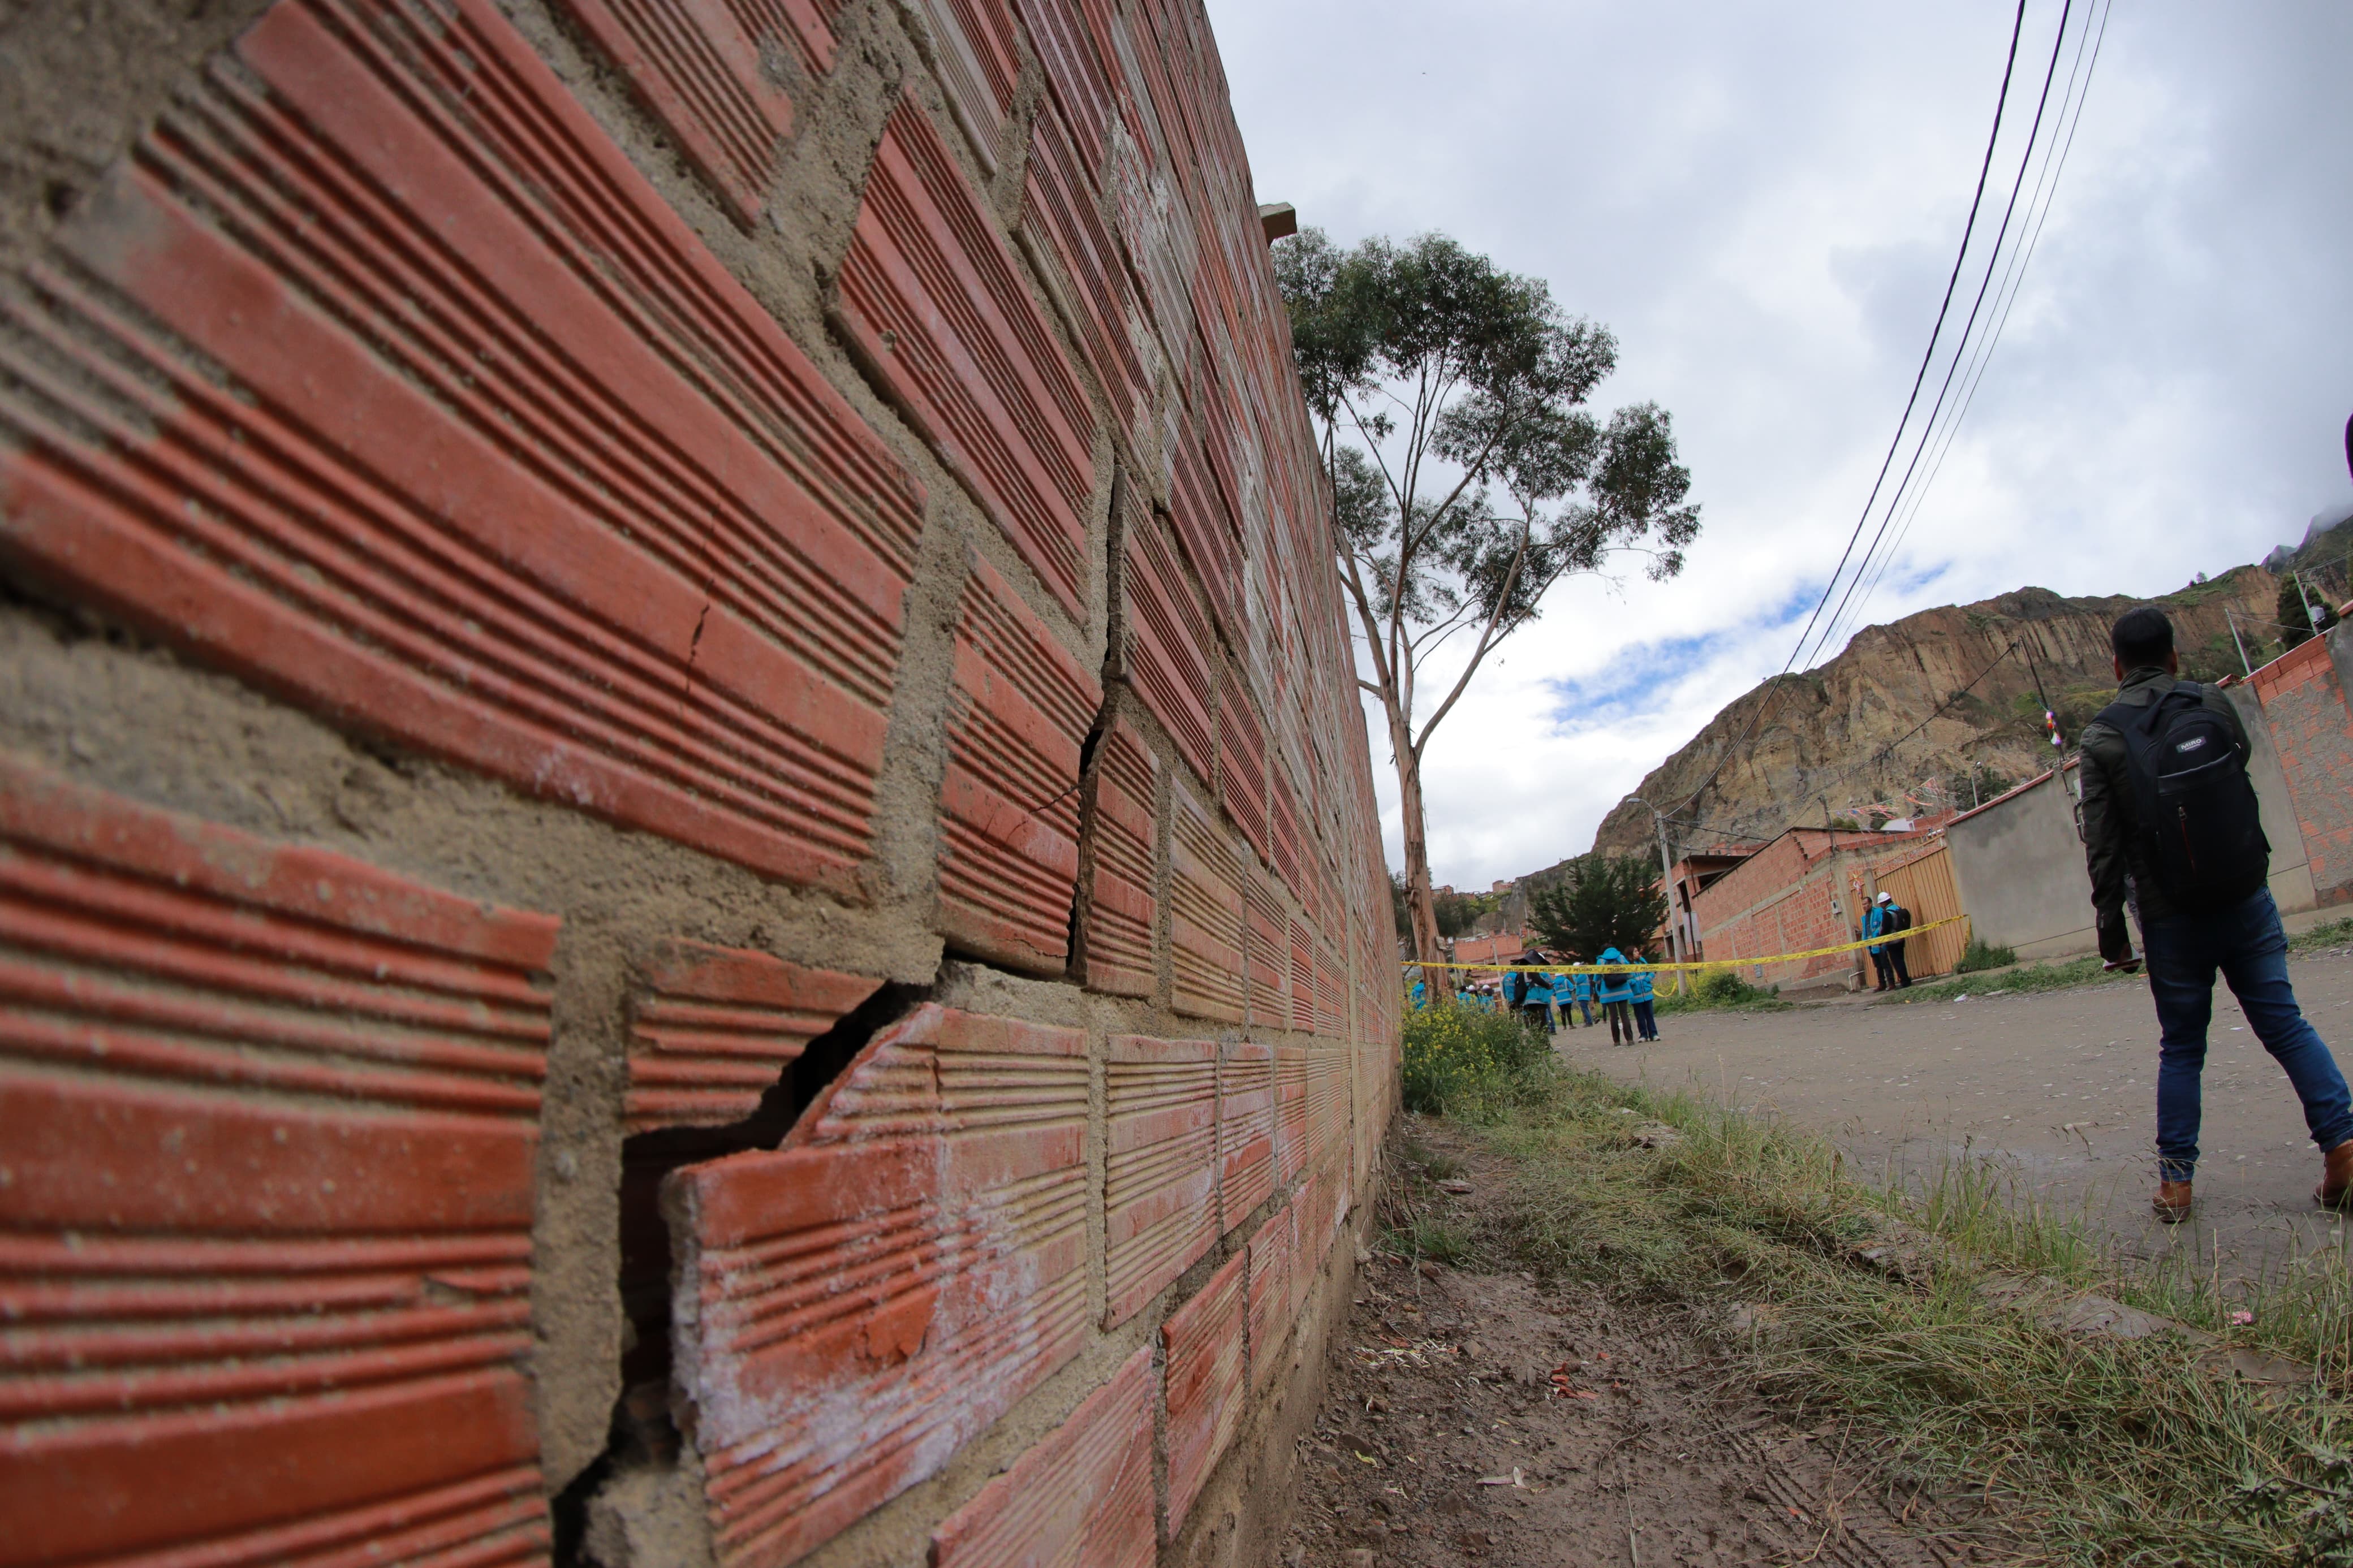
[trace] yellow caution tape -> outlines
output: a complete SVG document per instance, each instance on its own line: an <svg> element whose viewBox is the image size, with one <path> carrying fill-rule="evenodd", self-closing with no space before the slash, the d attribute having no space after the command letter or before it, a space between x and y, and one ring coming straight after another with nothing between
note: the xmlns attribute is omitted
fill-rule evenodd
<svg viewBox="0 0 2353 1568"><path fill-rule="evenodd" d="M1906 928L1903 931L1804 951L1756 957L1735 957L1702 962L1666 962L1616 964L1565 964L1521 965L1483 963L1403 962L1400 968L1457 970L1482 973L1518 973L1589 974L1697 971L1768 964L1830 955L1905 940L1915 935L1969 919L1962 913Z"/></svg>

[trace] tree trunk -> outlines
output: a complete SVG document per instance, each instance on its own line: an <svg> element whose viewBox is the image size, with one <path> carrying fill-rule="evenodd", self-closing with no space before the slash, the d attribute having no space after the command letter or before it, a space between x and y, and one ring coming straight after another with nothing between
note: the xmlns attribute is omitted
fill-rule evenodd
<svg viewBox="0 0 2353 1568"><path fill-rule="evenodd" d="M1427 965L1443 962L1431 885L1418 759L1407 737L1405 721L1390 708L1389 725L1399 787L1407 886L1407 900L1416 962ZM1448 971L1426 970L1422 979L1433 1002L1444 985L1446 996L1453 994L1451 981L1444 978Z"/></svg>

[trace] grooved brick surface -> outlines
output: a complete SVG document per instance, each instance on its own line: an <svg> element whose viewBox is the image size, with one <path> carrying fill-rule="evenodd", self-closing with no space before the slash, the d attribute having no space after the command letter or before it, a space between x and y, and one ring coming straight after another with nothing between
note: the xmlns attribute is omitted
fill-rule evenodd
<svg viewBox="0 0 2353 1568"><path fill-rule="evenodd" d="M7 366L24 390L0 408L13 440L0 468L8 545L64 584L215 663L341 721L376 730L553 798L786 878L857 892L921 507L919 490L788 340L638 174L486 0L455 0L439 22L353 0L284 0L237 41L236 66L193 89L58 233L72 267L36 266L40 289L1 307L16 331Z"/></svg>
<svg viewBox="0 0 2353 1568"><path fill-rule="evenodd" d="M1287 918L1265 870L1257 865L1246 865L1241 871L1246 916L1243 933L1246 1022L1253 1030L1281 1030L1287 1026L1289 1012L1288 995L1289 961Z"/></svg>
<svg viewBox="0 0 2353 1568"><path fill-rule="evenodd" d="M1178 752L1203 784L1211 780L1214 751L1211 723L1210 632L1198 598L1169 544L1165 528L1155 516L1137 520L1127 529L1125 584L1129 644L1126 653L1130 680L1150 711L1170 733Z"/></svg>
<svg viewBox="0 0 2353 1568"><path fill-rule="evenodd" d="M933 1534L932 1568L1150 1568L1155 1561L1153 1456L1154 1366L1147 1346L1131 1355L1111 1380L1087 1397L1058 1428L1036 1444L940 1526Z"/></svg>
<svg viewBox="0 0 2353 1568"><path fill-rule="evenodd" d="M1098 212L1094 185L1084 171L1062 108L1049 103L1035 116L1026 174L1024 225L1033 245L1041 244L1063 276L1062 309L1077 342L1108 398L1120 426L1133 430L1152 387L1135 343L1145 335L1140 321L1141 308L1125 268Z"/></svg>
<svg viewBox="0 0 2353 1568"><path fill-rule="evenodd" d="M1214 1041L1114 1037L1109 1041L1105 1209L1108 1327L1134 1315L1214 1245L1219 1235L1216 1190L1217 1045Z"/></svg>
<svg viewBox="0 0 2353 1568"><path fill-rule="evenodd" d="M1172 954L1175 976L1173 1005L1177 1013L1239 1024L1243 1016L1242 941L1243 914L1238 858L1225 829L1180 786L1174 794L1170 881Z"/></svg>
<svg viewBox="0 0 2353 1568"><path fill-rule="evenodd" d="M639 962L630 1013L629 1079L625 1109L630 1132L673 1125L723 1125L749 1117L788 1064L879 988L881 980L799 965L755 952L674 940L659 945Z"/></svg>
<svg viewBox="0 0 2353 1568"><path fill-rule="evenodd" d="M1290 1027L1297 1033L1313 1033L1317 1029L1315 944L1313 931L1295 909L1288 913L1290 964L1289 1005Z"/></svg>
<svg viewBox="0 0 2353 1568"><path fill-rule="evenodd" d="M1084 982L1090 989L1123 995L1147 996L1155 984L1155 805L1159 761L1124 716L1113 723L1102 741L1084 797L1092 858L1089 897L1082 913L1085 947Z"/></svg>
<svg viewBox="0 0 2353 1568"><path fill-rule="evenodd" d="M1219 738L1219 794L1220 805L1262 862L1271 859L1267 815L1264 731L1243 692L1242 685L1229 668L1222 678L1217 717Z"/></svg>
<svg viewBox="0 0 2353 1568"><path fill-rule="evenodd" d="M992 175L997 172L1005 117L1012 106L1019 66L1014 19L1003 0L916 0L932 35L935 65L950 107L984 171Z"/></svg>
<svg viewBox="0 0 2353 1568"><path fill-rule="evenodd" d="M794 124L790 98L770 80L760 56L764 47L788 48L807 72L818 76L831 64L835 42L828 19L812 0L782 0L772 8L715 0L563 0L566 9L628 78L634 92L676 140L688 160L744 223L760 215L777 171L776 152Z"/></svg>
<svg viewBox="0 0 2353 1568"><path fill-rule="evenodd" d="M1318 1043L1307 1052L1307 1128L1310 1167L1321 1168L1335 1159L1345 1163L1347 1158L1351 1108L1350 1056L1346 1050Z"/></svg>
<svg viewBox="0 0 2353 1568"><path fill-rule="evenodd" d="M1272 1194L1276 1104L1272 1047L1261 1043L1236 1042L1224 1047L1218 1063L1218 1142L1222 1228L1229 1233Z"/></svg>
<svg viewBox="0 0 2353 1568"><path fill-rule="evenodd" d="M1295 1205L1287 1205L1270 1218L1252 1237L1249 1244L1247 1330L1250 1383L1253 1392L1265 1390L1288 1363L1281 1352L1289 1337L1295 1312L1292 1263L1296 1239Z"/></svg>
<svg viewBox="0 0 2353 1568"><path fill-rule="evenodd" d="M1061 647L999 573L975 561L963 595L956 636L955 689L951 701L948 768L942 793L939 888L942 930L970 950L1019 967L1059 973L1067 959L1071 904L1078 869L1080 754L1102 697L1100 683Z"/></svg>
<svg viewBox="0 0 2353 1568"><path fill-rule="evenodd" d="M1274 1047L1274 1079L1276 1098L1275 1151L1277 1184L1287 1186L1306 1168L1310 1148L1309 1127L1309 1071L1307 1048L1304 1045L1279 1044Z"/></svg>
<svg viewBox="0 0 2353 1568"><path fill-rule="evenodd" d="M450 896L334 854L270 843L160 812L0 759L0 1108L7 1178L0 1183L0 1319L10 1324L0 1394L0 1561L75 1563L203 1547L205 1563L259 1564L338 1549L401 1559L442 1550L497 1561L543 1560L548 1540L528 1381L532 1168L548 1036L548 996L533 976L551 962L557 922Z"/></svg>
<svg viewBox="0 0 2353 1568"><path fill-rule="evenodd" d="M925 113L905 101L892 115L870 174L850 250L841 266L839 319L845 332L892 398L948 468L958 477L1068 614L1082 616L1088 500L1092 488L1092 416L1003 238Z"/></svg>
<svg viewBox="0 0 2353 1568"><path fill-rule="evenodd" d="M880 1033L777 1152L746 1153L685 1169L670 1178L685 1229L677 1318L679 1384L691 1402L714 1534L726 1568L766 1568L794 1561L881 1502L935 1473L953 1453L1076 1353L1086 1335L1085 1135L1088 1077L1082 1033L926 1005Z"/></svg>
<svg viewBox="0 0 2353 1568"><path fill-rule="evenodd" d="M1170 1315L1161 1331L1166 1360L1168 1539L1180 1531L1204 1483L1240 1426L1244 1388L1246 1315L1244 1255L1238 1255L1216 1272L1195 1297Z"/></svg>

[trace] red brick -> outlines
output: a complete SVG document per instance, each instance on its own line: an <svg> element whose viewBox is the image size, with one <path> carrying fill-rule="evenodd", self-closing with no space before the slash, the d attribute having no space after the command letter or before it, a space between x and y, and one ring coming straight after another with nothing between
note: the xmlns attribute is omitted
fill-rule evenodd
<svg viewBox="0 0 2353 1568"><path fill-rule="evenodd" d="M1276 1106L1276 1182L1286 1187L1307 1167L1309 1150L1309 1080L1308 1050L1304 1045L1278 1044L1274 1048Z"/></svg>
<svg viewBox="0 0 2353 1568"><path fill-rule="evenodd" d="M1210 781L1215 752L1211 718L1210 655L1212 635L1198 597L1178 562L1157 517L1132 517L1126 532L1124 587L1129 645L1125 652L1127 678L1146 706L1168 731L1181 755L1202 783Z"/></svg>
<svg viewBox="0 0 2353 1568"><path fill-rule="evenodd" d="M0 1318L11 1325L0 1407L0 1516L9 1520L9 1563L106 1560L204 1546L207 1561L262 1563L363 1547L401 1559L448 1550L508 1561L543 1556L548 1542L528 1380L532 1176L548 1034L547 996L532 976L551 962L557 922L443 893L332 853L286 846L153 809L0 759L0 1126L9 1130L0 1198Z"/></svg>
<svg viewBox="0 0 2353 1568"><path fill-rule="evenodd" d="M1057 1428L1031 1447L933 1532L932 1568L1151 1568L1155 1557L1152 1462L1154 1371L1150 1348L1140 1349Z"/></svg>
<svg viewBox="0 0 2353 1568"><path fill-rule="evenodd" d="M1086 835L1092 867L1088 898L1082 912L1084 983L1089 988L1115 994L1150 995L1155 980L1155 814L1159 763L1130 721L1124 716L1115 721L1101 742L1084 795Z"/></svg>
<svg viewBox="0 0 2353 1568"><path fill-rule="evenodd" d="M1086 513L1092 487L1092 416L1006 244L925 114L904 101L887 122L840 278L839 325L881 385L1069 614L1082 616Z"/></svg>
<svg viewBox="0 0 2353 1568"><path fill-rule="evenodd" d="M1105 1165L1107 1326L1115 1326L1139 1310L1215 1244L1219 1234L1216 1192L1217 1044L1212 1041L1111 1037L1107 1075L1110 1117Z"/></svg>
<svg viewBox="0 0 2353 1568"><path fill-rule="evenodd" d="M1243 941L1246 1015L1245 1021L1253 1031L1283 1030L1289 1024L1289 958L1287 917L1266 871L1257 865L1244 866L1241 883L1245 905Z"/></svg>
<svg viewBox="0 0 2353 1568"><path fill-rule="evenodd" d="M830 65L836 43L827 17L811 0L786 0L772 9L729 5L723 0L679 0L658 5L647 0L563 0L566 9L615 63L649 112L663 123L689 161L745 224L764 211L777 169L777 151L794 125L791 101L762 66L762 49L779 47L791 52L810 76L821 75Z"/></svg>
<svg viewBox="0 0 2353 1568"><path fill-rule="evenodd" d="M1165 1352L1167 1447L1167 1538L1173 1541L1183 1526L1204 1484L1240 1425L1244 1393L1246 1315L1244 1256L1237 1256L1210 1278L1199 1293L1171 1315L1161 1330Z"/></svg>
<svg viewBox="0 0 2353 1568"><path fill-rule="evenodd" d="M1083 171L1062 110L1050 103L1036 114L1026 174L1024 232L1033 250L1051 258L1039 271L1060 275L1060 306L1073 337L1105 393L1116 423L1135 440L1143 437L1137 424L1151 396L1151 382L1134 345L1142 333L1142 305L1097 209L1094 185Z"/></svg>
<svg viewBox="0 0 2353 1568"><path fill-rule="evenodd" d="M1198 574L1211 613L1230 641L1238 645L1245 641L1248 629L1241 614L1240 574L1236 521L1215 485L1203 456L1198 430L1190 415L1178 410L1171 414L1168 440L1170 516L1178 542Z"/></svg>
<svg viewBox="0 0 2353 1568"><path fill-rule="evenodd" d="M1068 653L996 570L976 561L963 594L956 635L955 688L950 706L948 765L942 793L939 887L941 929L962 947L1018 967L1059 974L1065 966L1078 865L1080 757L1102 697L1100 683Z"/></svg>
<svg viewBox="0 0 2353 1568"><path fill-rule="evenodd" d="M1295 1204L1278 1211L1253 1236L1248 1247L1249 1274L1247 1337L1252 1392L1263 1392L1288 1363L1281 1353L1296 1315L1293 1263L1296 1235Z"/></svg>
<svg viewBox="0 0 2353 1568"><path fill-rule="evenodd" d="M1345 1160L1350 1133L1351 1089L1349 1052L1319 1042L1307 1052L1307 1085L1308 1164L1317 1168L1336 1158Z"/></svg>
<svg viewBox="0 0 2353 1568"><path fill-rule="evenodd" d="M1281 763L1270 769L1270 845L1273 868L1286 888L1296 897L1302 881L1301 828L1294 791L1290 781L1290 766Z"/></svg>
<svg viewBox="0 0 2353 1568"><path fill-rule="evenodd" d="M2304 840L2318 901L2326 906L2353 900L2353 717L2326 637L2313 637L2254 673L2253 683L2277 752Z"/></svg>
<svg viewBox="0 0 2353 1568"><path fill-rule="evenodd" d="M880 979L801 966L761 952L676 940L658 946L638 963L628 1044L629 1080L624 1110L631 1132L673 1125L723 1125L748 1117L810 1040L827 1032L881 986Z"/></svg>
<svg viewBox="0 0 2353 1568"><path fill-rule="evenodd" d="M59 232L78 274L40 265L45 291L10 307L23 337L65 343L101 397L61 382L51 360L9 352L8 371L39 392L0 416L16 433L0 473L11 551L73 590L208 660L348 724L385 733L541 794L782 877L858 894L922 500L911 479L484 0L460 0L428 29L406 12L325 0L285 0L235 46L249 90L224 74L199 89ZM139 307L135 321L78 280L83 274ZM226 385L179 359L178 342L210 361ZM36 411L79 407L72 424Z"/></svg>
<svg viewBox="0 0 2353 1568"><path fill-rule="evenodd" d="M1013 16L1002 0L916 0L933 33L934 64L947 100L986 174L993 176L997 170L1005 117L1011 109L1020 66Z"/></svg>
<svg viewBox="0 0 2353 1568"><path fill-rule="evenodd" d="M1112 42L1098 31L1098 21L1108 21L1102 6L1088 0L1015 0L1016 8L1041 60L1052 101L1069 128L1079 167L1092 184L1104 163L1106 132L1113 110L1114 90L1107 64Z"/></svg>
<svg viewBox="0 0 2353 1568"><path fill-rule="evenodd" d="M1225 1045L1219 1061L1217 1077L1219 1198L1223 1229L1231 1232L1272 1194L1276 1100L1272 1048L1264 1043L1237 1042Z"/></svg>
<svg viewBox="0 0 2353 1568"><path fill-rule="evenodd" d="M1314 935L1300 913L1293 910L1288 916L1290 960L1290 1026L1295 1033L1313 1033L1316 1028L1315 952Z"/></svg>
<svg viewBox="0 0 2353 1568"><path fill-rule="evenodd" d="M1262 862L1272 860L1268 827L1265 738L1263 728L1244 692L1243 684L1229 668L1221 678L1217 720L1219 738L1219 795L1221 806Z"/></svg>
<svg viewBox="0 0 2353 1568"><path fill-rule="evenodd" d="M1243 920L1239 858L1225 829L1180 786L1175 793L1171 851L1171 941L1175 979L1173 1003L1176 1012L1239 1024L1244 1015L1241 946Z"/></svg>
<svg viewBox="0 0 2353 1568"><path fill-rule="evenodd" d="M1075 1355L1086 1338L1086 1067L1082 1033L925 1006L879 1034L776 1152L742 1154L679 1171L669 1183L681 1238L677 1384L691 1405L714 1534L724 1568L770 1568L794 1561L898 1492L936 1473L957 1449Z"/></svg>

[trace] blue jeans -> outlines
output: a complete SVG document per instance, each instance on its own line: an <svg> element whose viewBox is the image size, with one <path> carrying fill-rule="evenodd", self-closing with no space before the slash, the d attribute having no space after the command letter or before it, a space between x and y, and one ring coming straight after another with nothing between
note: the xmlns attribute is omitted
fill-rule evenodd
<svg viewBox="0 0 2353 1568"><path fill-rule="evenodd" d="M2228 983L2253 1033L2284 1068L2302 1103L2312 1141L2325 1152L2353 1137L2353 1096L2329 1049L2301 1013L2286 974L2286 942L2275 904L2267 889L2230 909L2145 922L2143 931L2148 978L2160 1027L2157 1144L2161 1179L2187 1182L2195 1169L2201 1113L2201 1077L2217 969Z"/></svg>

